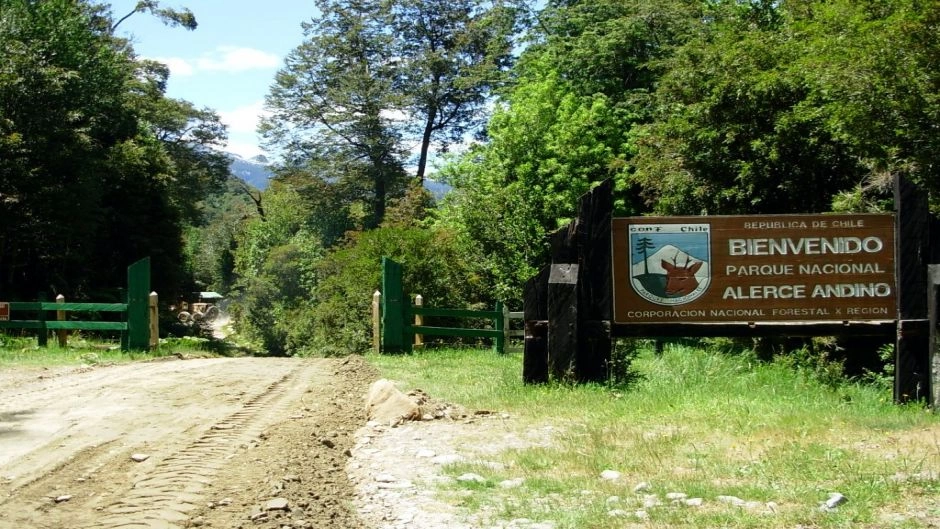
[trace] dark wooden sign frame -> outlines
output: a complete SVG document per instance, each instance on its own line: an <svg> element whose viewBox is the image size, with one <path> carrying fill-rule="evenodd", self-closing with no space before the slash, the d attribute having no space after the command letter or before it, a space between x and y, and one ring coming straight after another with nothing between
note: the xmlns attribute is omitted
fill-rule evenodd
<svg viewBox="0 0 940 529"><path fill-rule="evenodd" d="M931 219L924 194L900 177L895 182L895 214L876 216L835 216L817 215L756 217L731 221L758 223L751 227L767 236L745 236L754 230L730 230L718 237L726 245L735 238L736 251L747 252L747 239L814 238L809 242L791 242L791 249L821 244L817 239L837 237L820 225L824 220L841 222L847 237L877 237L882 245L893 245L893 254L872 241L864 259L843 261L868 263L871 274L857 274L840 283L891 283L891 294L861 304L853 302L852 307L877 307L872 316L859 313L844 318L831 312L826 319L749 317L720 319L656 318L627 322L614 306L614 282L617 282L619 311L626 305L661 306L669 267L701 275L695 251L667 253L661 268L630 272L612 263L615 255L622 260L628 250L612 238L618 223L658 226L677 222L694 228L717 221L719 226L729 218L693 217L662 219L613 220L613 182L605 181L580 199L578 218L550 236L552 261L524 286L526 339L523 375L525 383L540 383L552 379L574 381L604 381L607 376L613 337L723 336L817 336L868 335L895 339L895 400L900 401L922 399L931 394L931 365L934 360L929 348L934 332L928 320L928 265L939 260L932 254L938 250L930 245ZM811 285L811 276L775 278L757 272L767 287L759 293L780 292L769 287ZM626 294L626 302L620 299L632 275L661 275L636 288L649 299ZM768 243L753 241L756 267L774 263L762 259ZM812 306L802 301L777 299L779 306ZM734 284L726 277L717 280L720 293ZM740 266L718 257L711 265ZM829 246L831 254L846 246ZM678 290L668 295L695 295ZM643 243L652 250L656 240ZM797 271L801 260L791 262ZM823 263L809 259L803 264ZM801 292L810 297L812 290Z"/></svg>

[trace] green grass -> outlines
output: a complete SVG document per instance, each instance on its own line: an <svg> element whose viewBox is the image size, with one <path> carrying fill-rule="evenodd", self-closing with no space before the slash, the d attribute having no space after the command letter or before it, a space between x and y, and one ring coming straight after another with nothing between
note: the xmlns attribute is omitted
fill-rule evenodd
<svg viewBox="0 0 940 529"><path fill-rule="evenodd" d="M209 355L225 352L218 342L197 338L176 338L161 340L160 346L153 352L121 351L119 341L87 338L79 333L73 333L69 338L68 347L59 347L54 336L50 338L47 347L38 347L36 337L16 337L0 334L0 367L47 367L120 363L177 355Z"/></svg>
<svg viewBox="0 0 940 529"><path fill-rule="evenodd" d="M506 468L496 471L472 462L449 466L449 473L477 472L487 478L487 485L473 485L472 495L448 495L470 510L492 512L505 519L522 518L554 522L557 528L690 527L754 528L935 527L940 521L940 417L917 406L897 406L883 389L847 381L839 385L823 384L783 363L762 363L748 357L673 345L658 356L644 350L633 364L640 378L629 387L551 385L525 386L521 383L521 355L501 355L479 350L434 350L408 356L369 356L385 377L398 381L403 388L422 388L433 397L471 407L509 413L524 429L555 425L554 443L547 447L503 451L499 458ZM850 500L833 512L821 512L818 505L838 490ZM699 508L671 502L663 498L669 492L682 492L705 501ZM749 509L718 501L718 496L735 496L755 504ZM522 487L506 490L493 484L519 477L526 479ZM623 473L616 482L598 479L605 468ZM644 494L656 494L663 505L643 507ZM649 482L650 491L638 494L632 490L639 482ZM626 513L620 517L608 514L614 508ZM638 518L635 511L644 511L648 519Z"/></svg>

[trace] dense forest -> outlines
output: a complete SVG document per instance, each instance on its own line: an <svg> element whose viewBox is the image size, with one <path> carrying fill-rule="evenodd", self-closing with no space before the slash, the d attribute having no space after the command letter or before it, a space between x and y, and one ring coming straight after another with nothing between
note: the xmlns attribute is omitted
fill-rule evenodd
<svg viewBox="0 0 940 529"><path fill-rule="evenodd" d="M464 306L501 300L518 309L522 284L546 261L546 235L571 218L579 196L601 180L614 179L617 214L722 214L890 210L890 181L901 175L935 196L940 187L940 3L932 0L553 0L535 5L513 0L314 0L300 41L274 78L265 103L270 114L259 130L271 152L279 152L270 186L261 193L231 178L219 150L226 133L215 112L164 96L168 67L136 57L130 44L114 34L119 22L107 4L86 0L0 0L0 298L34 297L38 291L86 298L123 283L124 266L141 256L152 256L155 288L169 299L194 289L216 289L231 296L239 330L273 354L361 351L368 346L371 293L379 286L381 255L404 262L407 289L438 306ZM137 16L158 16L181 31L196 29L196 14L140 1ZM423 188L426 178L446 182L452 190L436 202Z"/></svg>

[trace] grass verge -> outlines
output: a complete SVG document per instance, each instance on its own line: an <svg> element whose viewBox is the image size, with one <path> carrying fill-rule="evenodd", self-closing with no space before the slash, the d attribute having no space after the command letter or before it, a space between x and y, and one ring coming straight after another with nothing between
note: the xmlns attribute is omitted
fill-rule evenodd
<svg viewBox="0 0 940 529"><path fill-rule="evenodd" d="M547 447L503 451L500 470L471 462L447 468L453 476L472 471L485 477L486 482L453 486L472 492L450 496L472 510L483 510L503 519L528 519L549 522L556 528L691 527L751 528L940 527L940 417L917 406L896 406L884 390L847 381L840 385L823 384L781 362L761 363L749 357L674 345L658 356L644 349L633 364L640 377L629 387L547 385L526 387L521 384L521 357L476 350L434 350L408 356L369 356L383 374L409 388L422 388L434 397L474 408L508 412L525 428L554 425L555 442ZM831 511L819 507L836 491L849 500ZM523 486L508 489L497 486L501 481L523 478ZM605 469L621 473L617 480L600 478Z"/></svg>

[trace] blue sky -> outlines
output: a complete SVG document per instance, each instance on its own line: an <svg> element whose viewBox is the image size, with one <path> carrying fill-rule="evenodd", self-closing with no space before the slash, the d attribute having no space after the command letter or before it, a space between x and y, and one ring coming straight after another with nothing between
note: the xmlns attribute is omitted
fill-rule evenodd
<svg viewBox="0 0 940 529"><path fill-rule="evenodd" d="M313 1L307 0L162 0L159 6L177 8L188 7L195 15L199 27L194 31L166 26L148 13L138 13L123 22L117 29L117 34L131 39L138 56L158 60L168 65L171 71L167 92L168 97L188 100L197 106L213 108L228 126L229 142L227 150L246 157L262 154L255 128L263 107L263 102L275 75L289 52L303 42L301 23L310 20L316 12ZM138 0L112 0L111 4L115 21L133 9Z"/></svg>

